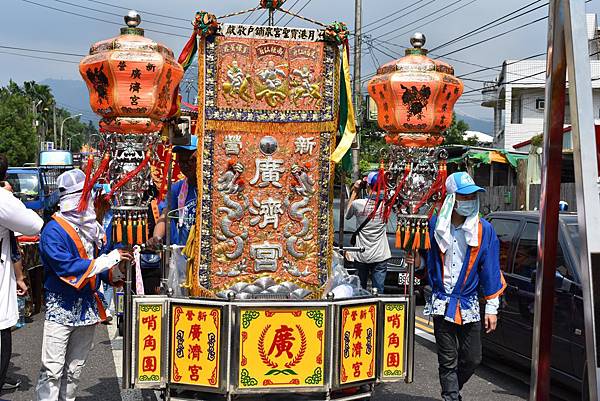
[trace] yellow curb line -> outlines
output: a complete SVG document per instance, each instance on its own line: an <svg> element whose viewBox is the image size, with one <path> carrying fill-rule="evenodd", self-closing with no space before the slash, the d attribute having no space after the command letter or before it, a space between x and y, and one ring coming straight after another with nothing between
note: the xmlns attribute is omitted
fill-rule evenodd
<svg viewBox="0 0 600 401"><path fill-rule="evenodd" d="M422 325L418 323L415 323L415 326L420 329L433 334L434 332L433 328L429 326Z"/></svg>

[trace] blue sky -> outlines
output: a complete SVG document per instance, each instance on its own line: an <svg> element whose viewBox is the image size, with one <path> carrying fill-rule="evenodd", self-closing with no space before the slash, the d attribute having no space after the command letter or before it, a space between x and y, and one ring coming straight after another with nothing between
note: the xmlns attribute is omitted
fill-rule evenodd
<svg viewBox="0 0 600 401"><path fill-rule="evenodd" d="M171 33L146 32L146 36L170 46L178 55L190 32L189 23L197 10L203 9L218 15L254 7L259 0L235 1L231 0L209 1L173 0L2 0L2 12L0 16L0 45L81 54L86 54L91 43L117 35L127 7L180 19L175 19L142 13L142 27ZM372 24L364 28L371 37L406 46L412 31L419 30L427 35L427 48L432 48L521 7L529 2L521 0L376 0L363 0L363 26L403 8L407 9L379 23ZM488 67L500 65L503 60L521 58L545 51L547 22L541 21L486 43L449 55L455 59ZM34 59L3 53L17 50L0 49L0 84L5 84L10 78L20 83L25 80L64 79L80 79L76 63L71 63ZM344 21L352 28L354 20L354 0L288 0L286 8L295 4L294 11L304 7L301 14L327 23L335 20ZM439 50L436 54L442 54L529 22L545 15L547 6L536 11L469 39ZM363 47L363 75L373 72L376 65L392 60L389 47L397 51L402 50L387 44L388 49L376 45ZM458 106L461 113L476 117L491 119L491 109L482 108L475 103ZM459 75L479 68L479 67L447 59ZM493 79L498 73L491 70L469 76L480 80ZM108 21L102 22L42 7L31 2ZM33 53L33 55L73 61L78 61L78 57ZM588 12L600 13L600 0L594 0L586 5ZM465 80L466 88L479 88L481 83ZM256 11L246 22L253 23L261 14ZM304 22L295 19L290 25L307 26ZM233 22L241 22L245 16L229 19ZM433 19L442 16L438 21L426 24ZM531 7L544 4L543 0ZM264 15L257 23L264 22ZM280 24L287 22L287 16Z"/></svg>

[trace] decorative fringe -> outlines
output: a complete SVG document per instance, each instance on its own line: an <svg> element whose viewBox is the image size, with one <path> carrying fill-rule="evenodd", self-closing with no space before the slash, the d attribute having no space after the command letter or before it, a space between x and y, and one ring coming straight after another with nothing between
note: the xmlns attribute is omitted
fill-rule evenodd
<svg viewBox="0 0 600 401"><path fill-rule="evenodd" d="M399 249L402 243L402 239L401 230L402 230L400 225L398 225L396 230L395 237L395 247Z"/></svg>
<svg viewBox="0 0 600 401"><path fill-rule="evenodd" d="M82 193L77 210L80 211L84 210L87 208L89 200L88 200L91 189L86 191L86 188L90 187L89 183L91 180L94 161L94 157L92 153L88 157L85 170L84 172L86 177ZM85 207L83 209L81 205L85 203ZM86 194L87 191L87 196ZM85 201L84 199L85 196Z"/></svg>
<svg viewBox="0 0 600 401"><path fill-rule="evenodd" d="M195 55L198 50L198 42L197 33L195 29L184 46L180 55L178 59L178 63L182 66L185 72L189 68L193 61Z"/></svg>
<svg viewBox="0 0 600 401"><path fill-rule="evenodd" d="M210 120L206 120L205 125L205 130L240 131L258 133L283 133L296 132L300 133L317 132L332 132L337 130L336 121L318 122L287 122L283 123L273 122L254 122L232 121Z"/></svg>
<svg viewBox="0 0 600 401"><path fill-rule="evenodd" d="M427 225L426 224L425 233L425 238L424 247L422 247L426 250L428 250L431 248L430 237L429 229Z"/></svg>
<svg viewBox="0 0 600 401"><path fill-rule="evenodd" d="M158 198L158 202L162 202L167 192L168 186L168 172L171 166L172 162L172 150L170 144L165 150L166 154L165 161L162 173L162 181L159 190Z"/></svg>
<svg viewBox="0 0 600 401"><path fill-rule="evenodd" d="M377 180L372 190L376 193L376 201L374 209L371 213L370 218L374 218L378 212L381 213L382 218L383 218L385 211L384 212L385 207L379 211L379 207L381 203L385 203L387 199L387 182L385 174L385 166L383 160L381 160L377 176Z"/></svg>
<svg viewBox="0 0 600 401"><path fill-rule="evenodd" d="M421 240L421 231L420 222L417 222L417 223L415 231L414 240L411 247L413 250L417 250L420 248Z"/></svg>
<svg viewBox="0 0 600 401"><path fill-rule="evenodd" d="M118 243L122 243L123 239L122 237L123 231L122 220L119 216L117 219L117 221L115 227L115 234L116 242Z"/></svg>
<svg viewBox="0 0 600 401"><path fill-rule="evenodd" d="M134 177L141 172L144 167L148 164L151 155L150 151L148 151L143 161L133 170L128 173L113 187L112 187L110 192L106 196L108 200L115 192L126 184Z"/></svg>
<svg viewBox="0 0 600 401"><path fill-rule="evenodd" d="M87 169L90 165L86 166L86 179L80 200L77 210L81 212L87 209L90 197L92 191L94 186L99 179L108 169L110 162L110 155L107 151L103 157L101 162L98 168L91 179L87 172Z"/></svg>
<svg viewBox="0 0 600 401"><path fill-rule="evenodd" d="M137 224L136 241L137 244L140 244L144 242L143 239L143 225L141 217L138 216Z"/></svg>
<svg viewBox="0 0 600 401"><path fill-rule="evenodd" d="M128 216L126 223L127 229L127 241L128 245L132 246L133 244L133 224L131 218L131 216Z"/></svg>

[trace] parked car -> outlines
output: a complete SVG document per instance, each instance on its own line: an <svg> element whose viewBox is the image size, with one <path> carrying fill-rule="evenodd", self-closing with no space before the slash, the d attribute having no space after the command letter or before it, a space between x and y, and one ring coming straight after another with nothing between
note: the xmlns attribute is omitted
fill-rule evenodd
<svg viewBox="0 0 600 401"><path fill-rule="evenodd" d="M531 367L537 258L537 243L539 223L539 212L518 212L493 212L486 217L494 227L500 241L500 262L507 284L506 292L502 296L497 330L493 333L483 336L483 353L507 360L512 365L520 365L527 370ZM576 214L564 214L559 216L559 246L557 250L557 264L551 364L551 378L555 382L577 390L584 389L583 394L587 394L587 386L585 376L585 348L583 306L579 260L580 245Z"/></svg>
<svg viewBox="0 0 600 401"><path fill-rule="evenodd" d="M405 252L395 247L396 216L392 214L387 224L387 235L392 257L388 262L388 268L385 283L385 293L408 293L409 275L405 261ZM334 231L334 243L336 247L339 243L340 223L340 201L338 197L334 201L333 213ZM344 232L343 247L351 247L350 239L357 227L355 218L348 220L344 219ZM415 275L415 291L418 297L423 297L423 287L426 282L423 272L419 271ZM355 252L346 252L345 268L353 275L355 271L353 264Z"/></svg>

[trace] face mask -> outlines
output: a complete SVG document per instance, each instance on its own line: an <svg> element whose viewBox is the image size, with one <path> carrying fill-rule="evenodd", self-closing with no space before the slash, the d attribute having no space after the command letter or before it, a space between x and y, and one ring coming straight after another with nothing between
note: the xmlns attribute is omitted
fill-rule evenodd
<svg viewBox="0 0 600 401"><path fill-rule="evenodd" d="M455 209L458 214L462 216L467 217L472 215L478 212L478 201L476 200L471 200L463 201L457 200L456 203Z"/></svg>

